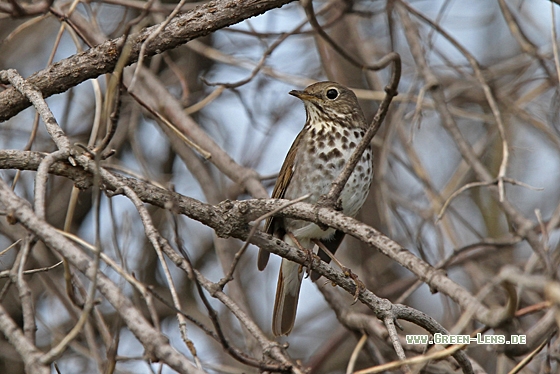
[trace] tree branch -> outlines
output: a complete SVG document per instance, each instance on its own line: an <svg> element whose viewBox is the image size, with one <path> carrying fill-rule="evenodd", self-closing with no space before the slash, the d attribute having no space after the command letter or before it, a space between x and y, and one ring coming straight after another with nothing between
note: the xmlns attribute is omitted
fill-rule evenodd
<svg viewBox="0 0 560 374"><path fill-rule="evenodd" d="M314 205L301 202L284 208L278 215L293 218L298 218L332 227L351 235L379 251L412 272L432 289L443 293L452 299L465 310L473 310L476 320L489 326L496 326L503 322L504 314L487 308L480 301L464 288L450 279L440 270L436 269L376 230L354 219L328 208L318 208ZM106 190L122 194L121 184L130 187L142 201L166 209L172 206L175 211L198 221L214 229L217 235L223 237L235 237L246 241L250 230L249 223L262 215L285 205L286 200L258 199L239 201L225 201L216 206L209 205L192 198L181 195L135 179L111 173L111 178L103 180ZM309 262L308 256L294 248L282 244L277 240L270 240L270 236L258 231L251 240L252 243L264 249L298 263L305 264ZM315 260L311 265L313 270L333 281L349 292L355 292L355 283L342 276L338 277L331 267ZM40 163L41 155L35 152L8 151L12 156L26 160L25 167L31 170ZM374 310L381 299L366 290L360 294L359 299ZM4 151L0 151L0 168L13 168L3 155ZM58 163L53 166L53 172L60 170L70 176L74 174ZM81 182L84 176L79 173ZM509 309L507 304L503 310Z"/></svg>
<svg viewBox="0 0 560 374"><path fill-rule="evenodd" d="M271 9L282 6L294 0L227 0L223 1L210 1L173 19L152 41L147 44L145 50L146 56L151 56L176 47L189 41L209 34L215 31L261 14ZM46 98L65 91L87 80L113 71L120 55L118 46L122 44L123 36L103 43L84 52L69 57L34 74L27 79L28 83L34 85ZM29 106L30 102L20 93L12 87L0 93L0 122L7 120ZM151 33L158 30L159 25L155 25L129 36L128 40L131 44L131 50L128 65L135 63L139 57L139 52L144 40L150 37Z"/></svg>

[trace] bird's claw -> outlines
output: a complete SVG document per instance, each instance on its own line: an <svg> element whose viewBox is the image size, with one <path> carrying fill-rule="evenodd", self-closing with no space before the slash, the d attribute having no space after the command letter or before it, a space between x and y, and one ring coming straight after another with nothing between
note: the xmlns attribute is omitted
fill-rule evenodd
<svg viewBox="0 0 560 374"><path fill-rule="evenodd" d="M307 269L307 273L306 277L307 279L310 275L312 270L312 264L316 261L321 261L320 257L314 253L313 254L313 250L307 249L303 249L306 253L306 260L305 265Z"/></svg>
<svg viewBox="0 0 560 374"><path fill-rule="evenodd" d="M364 283L360 280L356 274L352 272L350 268L345 267L341 270L343 270L344 275L352 279L356 285L354 295L354 299L352 305L355 304L358 300L359 295L361 291L366 289Z"/></svg>

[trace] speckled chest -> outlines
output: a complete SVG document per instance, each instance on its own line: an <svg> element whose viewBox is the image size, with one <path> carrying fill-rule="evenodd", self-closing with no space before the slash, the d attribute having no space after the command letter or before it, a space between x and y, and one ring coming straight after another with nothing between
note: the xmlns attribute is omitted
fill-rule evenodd
<svg viewBox="0 0 560 374"><path fill-rule="evenodd" d="M298 150L293 164L294 172L285 194L286 199L293 199L309 193L311 194L307 202L313 203L317 202L320 196L328 192L334 180L342 171L347 161L363 137L365 132L363 129L342 127L331 123L325 123L319 128L306 125L305 133L298 145ZM347 215L354 216L362 206L368 194L373 175L372 153L368 146L355 168L341 194L343 212ZM301 226L302 222L292 222L291 226Z"/></svg>

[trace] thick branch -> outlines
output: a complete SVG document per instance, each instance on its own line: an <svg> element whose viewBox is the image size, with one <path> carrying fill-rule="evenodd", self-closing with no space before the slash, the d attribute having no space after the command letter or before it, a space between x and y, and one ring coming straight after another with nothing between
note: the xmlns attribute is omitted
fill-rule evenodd
<svg viewBox="0 0 560 374"><path fill-rule="evenodd" d="M224 1L211 1L200 6L173 19L146 47L146 56L151 56L176 47L189 41L209 34L215 31L261 14L271 9L282 6L294 0L226 0ZM34 74L27 79L28 83L36 86L45 98L65 91L89 79L97 77L102 74L112 72L120 55L119 48L123 41L123 36L103 43L84 52L69 57ZM29 106L29 101L21 94L12 87L0 93L0 122L10 118ZM131 49L128 65L135 63L138 59L138 55L142 44L159 25L154 25L130 36L128 40L131 44Z"/></svg>
<svg viewBox="0 0 560 374"><path fill-rule="evenodd" d="M489 310L464 288L451 280L441 271L436 269L376 230L354 219L328 208L321 208L305 203L297 203L282 210L279 215L303 219L333 227L355 237L378 250L415 274L419 279L427 284L433 289L444 293L466 310L473 310L476 320L489 326L495 326L502 322L504 316L494 310ZM224 201L216 207L149 184L135 179L112 174L115 185L109 180L105 180L107 190L121 193L117 184L123 183L131 188L142 201L166 209L171 205L176 211L200 222L214 229L220 237L235 237L246 241L249 231L249 222L283 205L285 200L268 200ZM309 260L307 256L287 246L280 245L279 241L271 241L268 235L258 231L251 239L252 243L271 252L299 263L306 264ZM347 279L333 279L332 269L328 265L313 263L312 269L353 293L355 284ZM14 158L26 158L26 168L31 170L39 165L42 155L35 152L9 151ZM359 298L370 307L378 303L371 298L370 291L367 295ZM0 151L0 168L13 168L3 155L4 151ZM70 171L57 163L53 167L54 173L60 168L68 175L73 175ZM83 172L79 172L81 180L83 184Z"/></svg>

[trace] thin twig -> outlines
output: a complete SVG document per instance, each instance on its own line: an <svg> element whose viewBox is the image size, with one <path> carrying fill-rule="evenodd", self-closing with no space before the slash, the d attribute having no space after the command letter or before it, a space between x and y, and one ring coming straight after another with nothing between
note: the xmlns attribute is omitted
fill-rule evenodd
<svg viewBox="0 0 560 374"><path fill-rule="evenodd" d="M30 275L42 272L46 272L56 268L56 267L60 266L63 262L64 261L60 261L55 264L50 266L35 269L31 269L23 271L23 275ZM4 278L9 277L9 271L4 271L0 272L0 278Z"/></svg>
<svg viewBox="0 0 560 374"><path fill-rule="evenodd" d="M346 370L346 374L351 374L354 372L354 368L360 352L367 341L368 337L367 334L363 334L353 350L349 360L348 363Z"/></svg>
<svg viewBox="0 0 560 374"><path fill-rule="evenodd" d="M394 316L386 316L383 320L388 332L390 341L392 342L393 346L398 358L402 361L406 361L406 356L403 348L399 341L397 332L395 327L395 323L393 317ZM412 374L410 367L405 363L402 367L405 374Z"/></svg>
<svg viewBox="0 0 560 374"><path fill-rule="evenodd" d="M370 368L354 372L354 374L372 374L384 372L388 370L396 369L402 367L406 365L410 365L421 364L434 360L439 360L450 356L459 351L463 349L468 345L462 344L460 345L453 345L440 351L407 359L403 361L395 361L380 365Z"/></svg>
<svg viewBox="0 0 560 374"><path fill-rule="evenodd" d="M508 372L508 374L516 374L518 373L531 362L540 351L548 344L550 344L550 340L546 339L536 348L520 361L513 369Z"/></svg>
<svg viewBox="0 0 560 374"><path fill-rule="evenodd" d="M129 86L132 91L135 85L139 71L139 70L143 65L143 61L145 57L146 48L148 44L154 40L163 30L169 23L181 10L183 6L187 0L181 0L163 22L161 22L158 26L142 43L139 53L137 65L132 79ZM143 10L143 12L149 11L154 1L153 0L147 2Z"/></svg>
<svg viewBox="0 0 560 374"><path fill-rule="evenodd" d="M175 126L168 120L158 111L153 109L146 103L142 100L140 96L133 92L129 92L129 93L143 108L147 110L166 126L170 129L190 147L201 155L206 159L210 159L212 156L211 152L207 151L186 136Z"/></svg>
<svg viewBox="0 0 560 374"><path fill-rule="evenodd" d="M343 170L332 184L331 188L327 194L321 197L317 205L322 206L327 206L336 207L338 204L338 199L345 185L348 180L366 148L370 146L371 141L379 129L388 112L390 104L393 98L398 94L397 90L401 75L401 60L399 54L392 52L382 58L375 66L384 67L392 62L393 66L389 85L385 87L386 96L380 104L376 113L372 121L363 138L357 146L351 156L347 161Z"/></svg>
<svg viewBox="0 0 560 374"><path fill-rule="evenodd" d="M18 245L23 239L19 239L10 245L5 249L1 251L0 252L0 257L4 255L11 249Z"/></svg>
<svg viewBox="0 0 560 374"><path fill-rule="evenodd" d="M68 334L64 338L41 357L40 362L43 364L49 364L61 355L69 344L75 339L84 327L94 306L95 296L97 289L97 282L98 278L95 274L90 282L86 298L83 309L77 322ZM101 250L100 229L100 192L99 161L98 157L95 161L97 166L94 178L93 198L94 202L94 228L96 244L93 248L92 272L97 275L99 268Z"/></svg>

